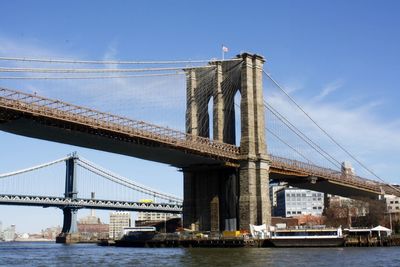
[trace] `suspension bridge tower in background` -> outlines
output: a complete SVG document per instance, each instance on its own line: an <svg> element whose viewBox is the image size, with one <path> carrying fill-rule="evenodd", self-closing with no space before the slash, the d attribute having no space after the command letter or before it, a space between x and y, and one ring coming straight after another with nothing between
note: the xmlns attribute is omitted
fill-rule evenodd
<svg viewBox="0 0 400 267"><path fill-rule="evenodd" d="M212 120L213 134L212 139L218 142L235 144L236 127L235 123L234 100L235 94L239 91L241 96L240 105L240 166L189 166L183 169L184 175L184 196L183 215L184 227L205 231L209 230L214 231L243 229L249 229L249 224L270 224L269 177L269 169L270 163L267 153L266 146L263 89L262 78L264 58L254 54L243 53L233 60L209 62L216 68L199 68L186 70L187 82L187 96L186 129L189 134L205 137L210 137L210 131L208 105L212 98L213 113Z"/></svg>

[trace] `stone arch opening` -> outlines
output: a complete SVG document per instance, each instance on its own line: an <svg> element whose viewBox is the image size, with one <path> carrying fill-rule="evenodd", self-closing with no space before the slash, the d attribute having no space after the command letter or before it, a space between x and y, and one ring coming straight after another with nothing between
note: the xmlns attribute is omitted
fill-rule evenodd
<svg viewBox="0 0 400 267"><path fill-rule="evenodd" d="M208 102L208 111L207 109L208 117L208 135L210 139L215 139L214 136L214 97L212 96L210 96Z"/></svg>

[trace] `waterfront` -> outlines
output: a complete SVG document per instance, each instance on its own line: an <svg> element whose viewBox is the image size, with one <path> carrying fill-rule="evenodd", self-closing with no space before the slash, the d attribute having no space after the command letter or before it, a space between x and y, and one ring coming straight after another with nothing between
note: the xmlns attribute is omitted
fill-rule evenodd
<svg viewBox="0 0 400 267"><path fill-rule="evenodd" d="M160 248L156 249L148 248L134 248L100 247L93 244L84 244L66 245L51 243L5 242L0 244L0 266L7 266L288 266L393 266L400 266L400 249L396 247L348 248L273 248L229 249L206 249Z"/></svg>

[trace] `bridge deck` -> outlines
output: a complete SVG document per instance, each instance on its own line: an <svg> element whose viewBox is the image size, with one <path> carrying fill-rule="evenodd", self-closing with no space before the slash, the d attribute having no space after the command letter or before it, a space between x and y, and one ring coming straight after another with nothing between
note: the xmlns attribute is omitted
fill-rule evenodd
<svg viewBox="0 0 400 267"><path fill-rule="evenodd" d="M59 101L8 89L0 88L0 129L21 135L97 149L136 157L169 164L181 168L196 165L213 165L229 167L239 167L240 149L235 146L188 134L167 128L78 106ZM355 190L367 191L377 195L383 193L399 195L399 192L382 183L354 176L343 177L340 172L289 159L277 157L270 155L271 165L270 171L272 176L284 175L310 179L317 178L316 182L325 181L351 187Z"/></svg>
<svg viewBox="0 0 400 267"><path fill-rule="evenodd" d="M138 157L170 164L177 167L185 167L190 164L236 164L239 153L239 147L188 134L178 131L144 122L93 110L59 101L21 92L0 88L0 121L4 122L0 126L2 130L33 137L54 141L89 147ZM73 136L66 136L65 129L74 130ZM122 140L126 142L122 146L117 142ZM98 137L105 137L94 141L94 135ZM150 154L146 147L152 147ZM158 150L156 154L154 150Z"/></svg>
<svg viewBox="0 0 400 267"><path fill-rule="evenodd" d="M170 203L147 203L123 201L109 200L81 199L83 198L74 199L51 196L32 196L10 195L0 195L0 204L5 205L37 206L44 207L70 208L83 209L81 208L92 209L115 210L138 211L153 212L182 213L182 204Z"/></svg>

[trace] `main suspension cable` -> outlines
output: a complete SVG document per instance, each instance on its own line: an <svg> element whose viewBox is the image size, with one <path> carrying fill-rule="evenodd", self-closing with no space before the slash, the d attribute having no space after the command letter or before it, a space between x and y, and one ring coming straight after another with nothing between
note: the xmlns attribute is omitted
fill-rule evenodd
<svg viewBox="0 0 400 267"><path fill-rule="evenodd" d="M125 65L156 64L181 64L200 63L204 63L220 61L238 61L242 60L241 58L229 59L220 60L222 59L191 60L178 60L144 61L135 61L113 60L80 60L60 59L38 58L14 57L0 57L0 60L5 61L33 62L48 63L76 64L98 64L121 65Z"/></svg>
<svg viewBox="0 0 400 267"><path fill-rule="evenodd" d="M85 69L74 69L52 68L10 68L0 67L0 72L16 72L49 73L115 73L138 72L142 72L165 71L179 71L187 69L206 68L214 68L216 67L211 65L209 66L205 66L197 67L199 66L187 67L173 67L151 68L130 68L120 69L116 68L112 69L89 68Z"/></svg>
<svg viewBox="0 0 400 267"><path fill-rule="evenodd" d="M291 97L287 91L283 89L283 87L268 73L264 70L263 69L263 73L281 90L291 101L293 103L297 106L297 108L301 110L313 123L315 125L335 144L343 151L354 160L363 168L375 177L384 183L388 184L391 187L396 190L400 192L400 189L397 188L391 185L386 182L373 171L370 169L345 148L337 141L312 118L297 102L293 97Z"/></svg>
<svg viewBox="0 0 400 267"><path fill-rule="evenodd" d="M283 123L292 131L295 132L297 131L302 137L298 136L304 141L308 144L315 150L324 157L335 166L340 168L341 164L340 162L312 140L302 131L292 123L283 115L278 111L270 104L268 104L265 100L264 103L265 107L269 110ZM323 155L324 154L330 158L331 159L328 159ZM322 155L321 152L323 153ZM333 160L334 162L331 161Z"/></svg>
<svg viewBox="0 0 400 267"><path fill-rule="evenodd" d="M275 113L276 112L269 107L270 106L265 105L265 109L266 108L271 112L281 121L294 133L305 142L313 149L322 156L326 159L332 164L337 167L340 168L340 162L338 167L335 162L334 162L327 157L327 156L322 153L317 149L305 138L307 138L300 130L300 133L295 130L287 123Z"/></svg>
<svg viewBox="0 0 400 267"><path fill-rule="evenodd" d="M152 74L134 75L130 75L108 76L53 76L55 77L47 76L0 76L0 80L67 80L74 79L72 80L95 79L121 79L128 78L128 79L132 78L153 77L157 77L176 76L183 75L186 73L177 71L178 72L172 73Z"/></svg>

